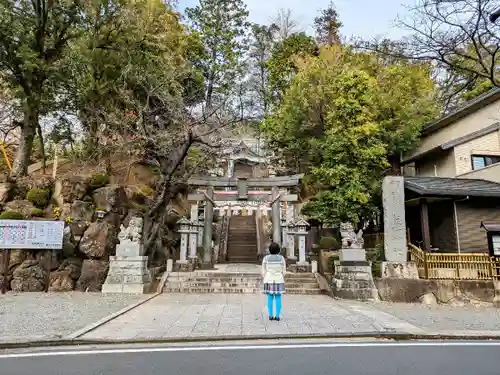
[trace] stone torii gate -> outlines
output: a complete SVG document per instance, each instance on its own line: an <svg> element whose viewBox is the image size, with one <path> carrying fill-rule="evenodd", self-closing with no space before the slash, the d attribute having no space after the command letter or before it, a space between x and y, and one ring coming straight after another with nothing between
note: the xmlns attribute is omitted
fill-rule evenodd
<svg viewBox="0 0 500 375"><path fill-rule="evenodd" d="M298 203L298 194L288 194L286 190L299 185L300 181L303 177L303 174L295 174L297 175L263 178L235 178L210 176L202 177L194 177L188 180L188 184L192 186L205 187L205 190L199 191L195 194L188 194L188 202L194 202L205 201L205 211L203 241L204 255L203 263L207 264L211 263L212 255L212 233L213 211L217 201L252 201L266 203L271 205L272 233L273 242L281 243L280 202Z"/></svg>

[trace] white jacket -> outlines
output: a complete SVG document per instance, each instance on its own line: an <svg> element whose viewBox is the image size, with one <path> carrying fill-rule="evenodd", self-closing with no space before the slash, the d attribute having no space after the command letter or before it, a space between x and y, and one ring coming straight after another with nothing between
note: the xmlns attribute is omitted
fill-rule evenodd
<svg viewBox="0 0 500 375"><path fill-rule="evenodd" d="M278 254L271 254L265 256L262 263L262 274L264 283L284 283L285 281L284 277L286 273L286 262L284 257Z"/></svg>

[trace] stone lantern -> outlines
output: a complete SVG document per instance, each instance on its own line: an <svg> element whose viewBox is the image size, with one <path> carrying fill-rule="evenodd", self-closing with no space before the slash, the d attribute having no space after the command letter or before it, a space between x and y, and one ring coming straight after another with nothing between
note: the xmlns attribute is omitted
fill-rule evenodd
<svg viewBox="0 0 500 375"><path fill-rule="evenodd" d="M197 256L198 236L199 228L199 224L196 222L192 222L191 220L189 229L189 254L188 256L189 260L194 262Z"/></svg>
<svg viewBox="0 0 500 375"><path fill-rule="evenodd" d="M106 211L102 210L96 210L95 212L97 217L97 221L102 221L105 215L106 215Z"/></svg>
<svg viewBox="0 0 500 375"><path fill-rule="evenodd" d="M205 219L205 218L203 213L199 215L198 220L198 225L197 242L197 246L201 246L203 242L204 223Z"/></svg>
<svg viewBox="0 0 500 375"><path fill-rule="evenodd" d="M295 223L296 229L296 233L298 237L299 257L299 265L307 265L308 263L306 257L306 241L307 229L309 225L309 224L306 220L300 219L299 221Z"/></svg>
<svg viewBox="0 0 500 375"><path fill-rule="evenodd" d="M296 260L295 251L295 243L296 227L294 222L293 220L288 223L287 228L287 249L288 253L287 254L287 258L291 260Z"/></svg>
<svg viewBox="0 0 500 375"><path fill-rule="evenodd" d="M192 222L186 218L182 218L182 219L178 221L179 230L178 231L181 235L180 256L179 263L187 263L188 237L191 231Z"/></svg>
<svg viewBox="0 0 500 375"><path fill-rule="evenodd" d="M280 221L282 232L282 241L281 246L285 248L288 248L287 234L288 230L287 227L286 218L283 216L282 216Z"/></svg>

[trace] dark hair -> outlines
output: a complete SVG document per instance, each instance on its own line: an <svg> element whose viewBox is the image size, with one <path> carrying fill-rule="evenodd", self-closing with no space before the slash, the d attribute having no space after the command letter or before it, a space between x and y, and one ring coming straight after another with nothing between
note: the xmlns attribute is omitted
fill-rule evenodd
<svg viewBox="0 0 500 375"><path fill-rule="evenodd" d="M279 254L281 250L280 245L277 243L274 242L270 244L269 248L269 252L272 254Z"/></svg>

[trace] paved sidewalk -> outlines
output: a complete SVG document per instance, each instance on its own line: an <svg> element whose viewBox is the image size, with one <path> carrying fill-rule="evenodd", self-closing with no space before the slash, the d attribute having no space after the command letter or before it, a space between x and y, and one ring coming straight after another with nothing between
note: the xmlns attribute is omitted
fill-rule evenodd
<svg viewBox="0 0 500 375"><path fill-rule="evenodd" d="M70 293L10 293L0 296L0 342L13 342L18 341L55 339L62 338L90 324L133 304L143 300L151 296L135 296L94 293L86 293L72 292Z"/></svg>
<svg viewBox="0 0 500 375"><path fill-rule="evenodd" d="M131 311L80 337L83 339L144 340L207 337L273 335L292 335L339 334L389 332L414 333L422 333L423 330L385 312L365 306L361 303L355 303L335 300L326 296L317 295L313 296L295 295L285 296L283 306L282 321L276 322L268 320L264 296L260 295L186 294L165 294L157 297Z"/></svg>
<svg viewBox="0 0 500 375"><path fill-rule="evenodd" d="M417 304L383 303L367 303L334 299L321 295L285 295L281 322L268 321L265 295L223 294L162 294L93 329L98 321L153 296L111 295L96 293L49 294L40 293L8 294L0 297L0 343L72 338L106 340L162 340L188 338L267 336L358 334L394 333L409 334L482 335L497 335L500 339L500 309L488 307L453 307L444 305L428 306Z"/></svg>

